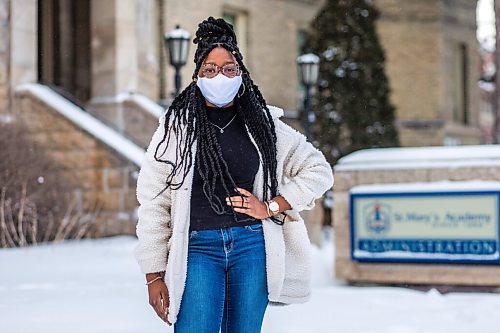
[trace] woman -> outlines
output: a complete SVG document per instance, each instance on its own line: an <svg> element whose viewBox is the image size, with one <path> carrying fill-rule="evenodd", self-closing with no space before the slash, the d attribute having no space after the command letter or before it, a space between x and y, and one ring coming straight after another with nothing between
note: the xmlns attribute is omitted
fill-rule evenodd
<svg viewBox="0 0 500 333"><path fill-rule="evenodd" d="M160 318L170 325L174 323L175 332L259 332L267 305L306 302L310 296L310 274L309 241L305 227L298 211L312 208L316 199L333 185L332 170L322 154L306 141L305 137L281 121L282 109L268 106L243 63L232 26L223 20L210 17L199 25L194 42L197 46L194 59L196 67L191 84L178 95L162 117L145 155L137 183L137 196L139 202L137 232L139 240L135 253L142 270L146 275L150 303Z"/></svg>

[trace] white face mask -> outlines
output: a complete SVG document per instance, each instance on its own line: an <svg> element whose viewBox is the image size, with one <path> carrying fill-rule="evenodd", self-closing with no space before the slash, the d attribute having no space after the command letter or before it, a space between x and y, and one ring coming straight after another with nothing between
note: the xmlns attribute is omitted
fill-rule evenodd
<svg viewBox="0 0 500 333"><path fill-rule="evenodd" d="M197 84L206 100L218 107L222 107L232 102L236 95L242 83L242 79L241 75L230 78L229 78L221 73L212 78L198 77Z"/></svg>

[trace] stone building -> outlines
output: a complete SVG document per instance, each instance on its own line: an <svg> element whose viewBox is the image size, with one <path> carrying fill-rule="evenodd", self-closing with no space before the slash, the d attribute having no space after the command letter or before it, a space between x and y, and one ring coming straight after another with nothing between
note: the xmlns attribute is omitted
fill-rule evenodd
<svg viewBox="0 0 500 333"><path fill-rule="evenodd" d="M381 41L386 53L386 69L392 90L391 99L396 108L396 118L402 146L410 146L476 144L481 142L481 132L479 126L479 90L477 84L480 76L479 69L479 46L476 36L476 0L373 0L382 13L377 26Z"/></svg>
<svg viewBox="0 0 500 333"><path fill-rule="evenodd" d="M78 183L83 182L82 206L92 200L102 201L104 233L133 232L136 204L134 200L135 178L140 162L124 153L117 142L127 142L137 149L146 147L163 109L156 102L170 99L173 89L173 69L166 62L163 33L171 30L178 24L194 35L197 23L209 16L223 17L234 24L247 67L269 103L285 108L288 116L296 116L300 100L296 61L308 25L322 5L323 0L256 0L251 2L240 0L183 0L0 0L0 119L11 119L5 115L15 115L30 120L34 139L43 147L75 161L72 165L66 165L69 179ZM392 89L391 98L397 110L398 127L404 145L430 145L478 143L480 135L478 127L478 57L475 36L475 1L461 0L373 0L382 13L377 27L387 56L386 67ZM123 141L105 140L67 111L71 103ZM190 60L182 70L183 86L188 85L194 65ZM80 143L93 152L88 159L82 156ZM51 87L51 94L42 93L46 87ZM194 48L192 44L189 59L193 58Z"/></svg>

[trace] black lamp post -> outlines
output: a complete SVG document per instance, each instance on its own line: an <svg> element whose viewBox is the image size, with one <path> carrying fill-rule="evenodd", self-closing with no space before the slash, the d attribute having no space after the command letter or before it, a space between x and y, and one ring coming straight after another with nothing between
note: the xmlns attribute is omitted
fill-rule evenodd
<svg viewBox="0 0 500 333"><path fill-rule="evenodd" d="M181 86L181 76L180 71L181 67L185 65L187 61L188 54L190 41L190 35L188 31L181 29L179 25L177 25L175 30L169 32L164 35L165 44L168 50L170 64L175 68L175 97L179 94Z"/></svg>
<svg viewBox="0 0 500 333"><path fill-rule="evenodd" d="M298 57L297 61L300 79L305 88L304 107L303 112L303 125L305 134L308 139L311 140L310 126L311 120L311 93L312 87L316 85L318 80L319 72L319 64L320 60L318 56L314 54L310 53L309 54L305 54Z"/></svg>

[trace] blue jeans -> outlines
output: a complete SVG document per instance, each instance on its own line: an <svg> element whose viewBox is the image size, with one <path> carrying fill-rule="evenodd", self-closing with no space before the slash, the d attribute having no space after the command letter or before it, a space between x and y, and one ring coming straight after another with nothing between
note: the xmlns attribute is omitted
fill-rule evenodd
<svg viewBox="0 0 500 333"><path fill-rule="evenodd" d="M186 283L177 320L174 326L175 333L218 333L220 329L222 333L255 333L260 331L268 301L265 252L262 225L259 223L248 226L232 227L210 230L191 231L190 234Z"/></svg>

